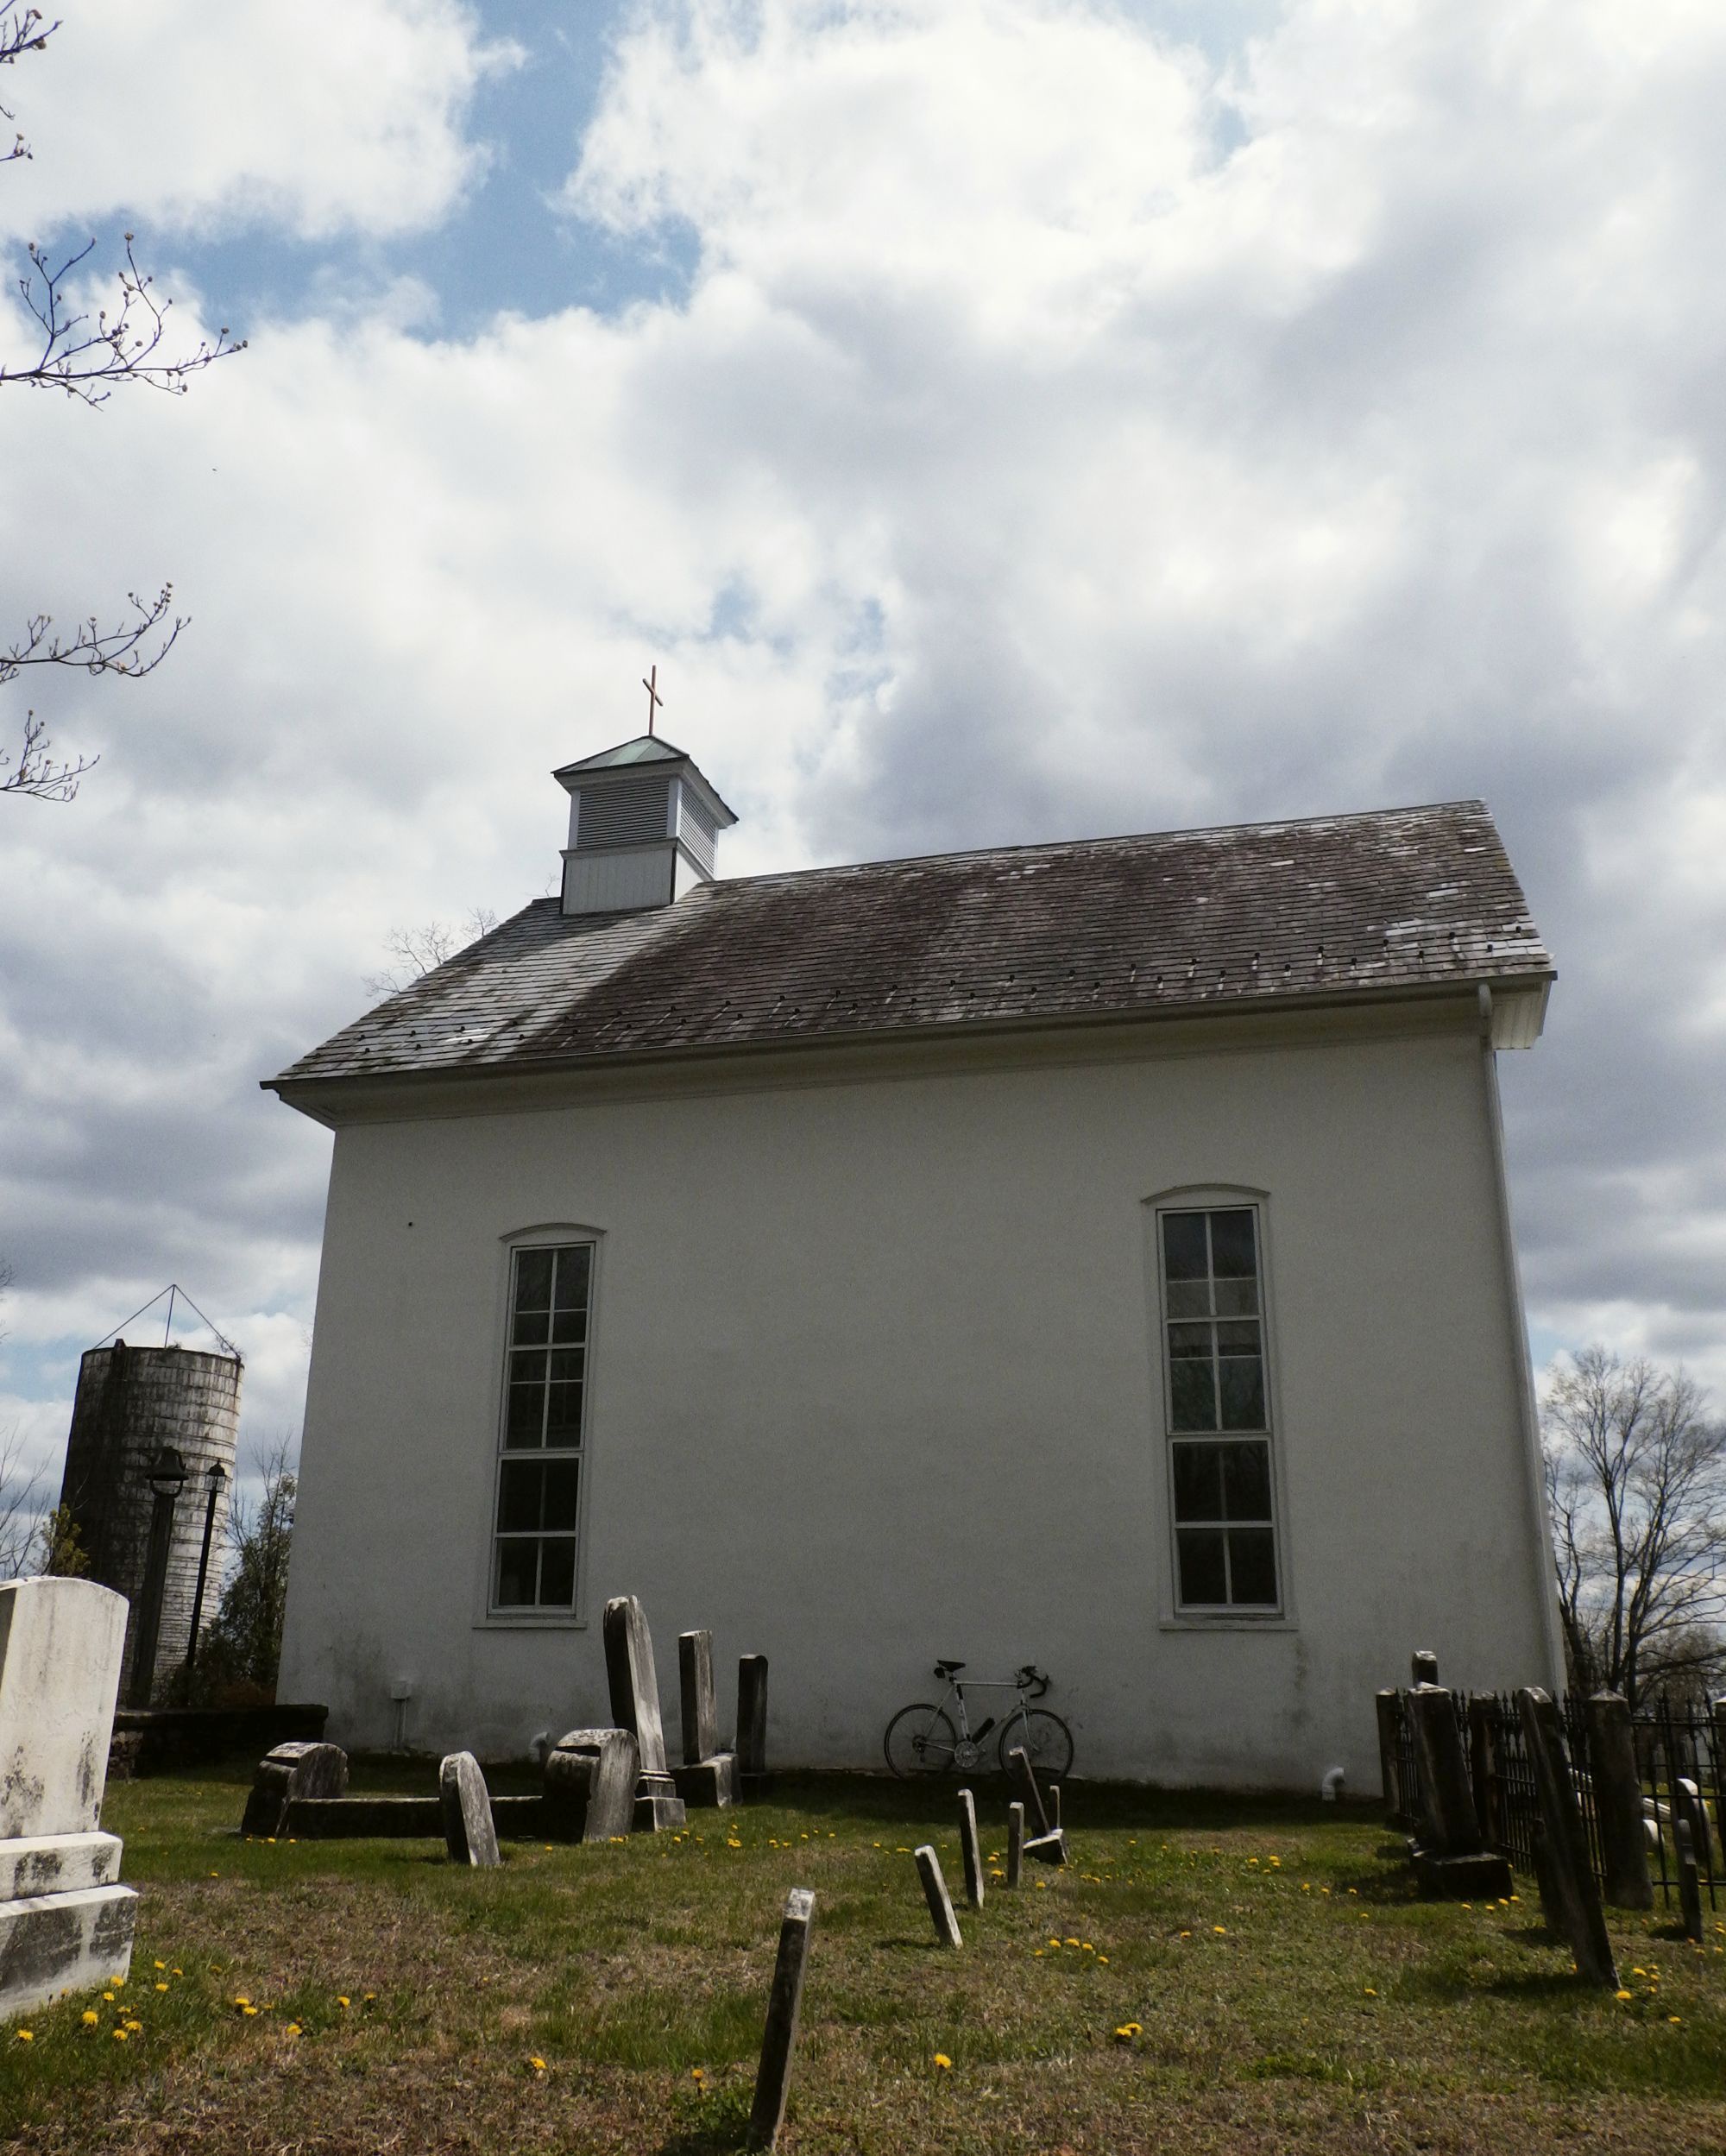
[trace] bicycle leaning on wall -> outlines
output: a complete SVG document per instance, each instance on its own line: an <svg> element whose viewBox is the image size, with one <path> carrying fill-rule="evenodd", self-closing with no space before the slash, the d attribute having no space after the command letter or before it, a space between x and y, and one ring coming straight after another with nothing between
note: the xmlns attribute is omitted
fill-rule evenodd
<svg viewBox="0 0 1726 2156"><path fill-rule="evenodd" d="M1011 1749L1023 1746L1040 1777L1060 1781L1070 1771L1074 1745L1068 1725L1052 1712L1028 1704L1042 1698L1049 1687L1049 1677L1033 1665L1024 1665L1011 1679L960 1680L958 1674L967 1666L961 1661L939 1661L933 1674L948 1686L939 1703L919 1702L904 1707L889 1721L883 1745L888 1766L899 1778L953 1771L974 1773L983 1760L984 1741L1000 1727L996 1749L1004 1772ZM1012 1691L1016 1701L1003 1717L988 1716L973 1730L969 1726L966 1693L987 1690Z"/></svg>

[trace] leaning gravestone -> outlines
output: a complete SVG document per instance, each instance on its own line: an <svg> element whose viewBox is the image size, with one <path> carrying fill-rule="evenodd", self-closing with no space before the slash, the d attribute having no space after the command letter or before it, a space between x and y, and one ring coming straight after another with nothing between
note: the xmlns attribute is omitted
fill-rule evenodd
<svg viewBox="0 0 1726 2156"><path fill-rule="evenodd" d="M1420 1685L1408 1693L1408 1709L1413 1724L1422 1794L1422 1820L1412 1854L1420 1889L1424 1894L1467 1900L1507 1898L1512 1889L1511 1869L1505 1856L1488 1849L1483 1837L1451 1692L1437 1686Z"/></svg>
<svg viewBox="0 0 1726 2156"><path fill-rule="evenodd" d="M769 2153L776 2148L785 2113L791 2056L796 2043L815 1900L812 1890L793 1888L787 1896L748 2130L748 2146Z"/></svg>
<svg viewBox="0 0 1726 2156"><path fill-rule="evenodd" d="M339 1799L347 1795L349 1767L346 1753L336 1744L293 1741L276 1745L257 1765L240 1828L243 1835L268 1838L285 1832L289 1804L299 1799Z"/></svg>
<svg viewBox="0 0 1726 2156"><path fill-rule="evenodd" d="M604 1607L602 1629L612 1711L616 1724L634 1734L640 1754L633 1817L635 1831L655 1831L685 1825L687 1812L668 1768L651 1636L639 1598L631 1596L611 1598Z"/></svg>
<svg viewBox="0 0 1726 2156"><path fill-rule="evenodd" d="M1057 1867L1066 1863L1066 1848L1061 1826L1052 1825L1030 1759L1022 1745L1011 1748L1007 1762L1010 1778L1023 1800L1027 1825L1037 1830L1024 1843L1024 1854L1037 1861Z"/></svg>
<svg viewBox="0 0 1726 2156"><path fill-rule="evenodd" d="M488 1788L479 1762L470 1751L444 1756L439 1768L439 1795L447 1849L451 1862L476 1868L494 1868L501 1862Z"/></svg>
<svg viewBox="0 0 1726 2156"><path fill-rule="evenodd" d="M1675 1814L1672 1821L1679 1882L1682 1926L1686 1938L1694 1943L1701 1944L1704 1935L1699 1872L1691 1819L1682 1812Z"/></svg>
<svg viewBox="0 0 1726 2156"><path fill-rule="evenodd" d="M1578 1974L1586 1981L1616 1991L1618 1979L1591 1866L1580 1808L1565 1753L1556 1705L1543 1689L1528 1686L1515 1695L1527 1752L1536 1785L1553 1914L1575 1957Z"/></svg>
<svg viewBox="0 0 1726 2156"><path fill-rule="evenodd" d="M127 1618L125 1598L85 1579L36 1579L0 1585L0 2018L9 2018L43 2004L61 1991L124 1979L129 1966L137 1901L133 1890L117 1883L122 1844L98 1827Z"/></svg>
<svg viewBox="0 0 1726 2156"><path fill-rule="evenodd" d="M768 1785L766 1751L768 1660L765 1655L753 1655L740 1657L736 1734L737 1765L740 1794L746 1798L759 1798L765 1794Z"/></svg>
<svg viewBox="0 0 1726 2156"><path fill-rule="evenodd" d="M1389 1688L1379 1690L1375 1699L1383 1794L1388 1827L1406 1830L1411 1823L1405 1815L1401 1783L1399 1743L1401 1710L1397 1692Z"/></svg>
<svg viewBox="0 0 1726 2156"><path fill-rule="evenodd" d="M1604 1899L1616 1906L1640 1909L1653 1908L1653 1888L1648 1867L1642 1794L1629 1707L1622 1695L1600 1692L1586 1701L1594 1808L1603 1862Z"/></svg>
<svg viewBox="0 0 1726 2156"><path fill-rule="evenodd" d="M553 1840L598 1843L627 1837L631 1831L640 1762L635 1735L622 1729L594 1729L569 1731L548 1754L545 1763L542 1816L545 1831Z"/></svg>
<svg viewBox="0 0 1726 2156"><path fill-rule="evenodd" d="M947 1948L959 1948L963 1941L937 1853L932 1844L923 1844L915 1849L914 1858L939 1945Z"/></svg>
<svg viewBox="0 0 1726 2156"><path fill-rule="evenodd" d="M710 1630L695 1630L678 1636L683 1762L671 1769L676 1789L687 1805L702 1808L729 1806L737 1800L736 1755L719 1749Z"/></svg>
<svg viewBox="0 0 1726 2156"><path fill-rule="evenodd" d="M967 1901L974 1910L984 1907L985 1891L982 1855L973 1793L967 1787L959 1792L961 1845Z"/></svg>

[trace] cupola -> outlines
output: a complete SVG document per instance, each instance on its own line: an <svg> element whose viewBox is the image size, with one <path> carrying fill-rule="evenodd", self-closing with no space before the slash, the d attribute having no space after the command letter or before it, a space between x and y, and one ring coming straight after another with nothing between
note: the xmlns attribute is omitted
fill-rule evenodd
<svg viewBox="0 0 1726 2156"><path fill-rule="evenodd" d="M738 820L687 754L662 739L647 734L556 771L553 775L571 796L569 842L563 852L562 910L565 915L604 914L668 905L715 876L717 835Z"/></svg>

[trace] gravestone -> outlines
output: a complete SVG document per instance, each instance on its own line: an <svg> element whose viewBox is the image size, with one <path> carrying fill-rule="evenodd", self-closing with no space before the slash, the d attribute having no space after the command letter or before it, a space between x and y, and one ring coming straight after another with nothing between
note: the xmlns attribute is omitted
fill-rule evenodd
<svg viewBox="0 0 1726 2156"><path fill-rule="evenodd" d="M668 1768L652 1642L639 1599L630 1595L607 1601L602 1626L614 1721L635 1735L640 1763L633 1817L635 1831L655 1831L684 1825L687 1812Z"/></svg>
<svg viewBox="0 0 1726 2156"><path fill-rule="evenodd" d="M1486 1848L1479 1825L1452 1693L1437 1686L1420 1685L1408 1694L1408 1709L1413 1726L1422 1791L1421 1821L1412 1855L1420 1890L1426 1894L1470 1900L1509 1897L1513 1883L1508 1858Z"/></svg>
<svg viewBox="0 0 1726 2156"><path fill-rule="evenodd" d="M476 1868L494 1868L501 1862L488 1787L482 1770L473 1753L464 1751L444 1757L439 1768L439 1795L446 1845L450 1862Z"/></svg>
<svg viewBox="0 0 1726 2156"><path fill-rule="evenodd" d="M1528 1686L1516 1694L1527 1752L1536 1785L1553 1913L1575 1957L1578 1974L1588 1982L1616 1991L1618 1979L1590 1859L1584 1824L1563 1744L1556 1705L1543 1689Z"/></svg>
<svg viewBox="0 0 1726 2156"><path fill-rule="evenodd" d="M545 1761L542 1819L546 1835L554 1841L599 1843L627 1836L632 1830L635 1794L639 1771L639 1748L633 1732L618 1728L570 1730L550 1751Z"/></svg>
<svg viewBox="0 0 1726 2156"><path fill-rule="evenodd" d="M972 1908L980 1909L984 1906L985 1890L982 1857L974 1798L968 1787L959 1792L961 1846L967 1900Z"/></svg>
<svg viewBox="0 0 1726 2156"><path fill-rule="evenodd" d="M1394 1689L1382 1689L1375 1698L1383 1793L1388 1826L1406 1831L1412 1824L1405 1812L1399 1756L1400 1712L1398 1695Z"/></svg>
<svg viewBox="0 0 1726 2156"><path fill-rule="evenodd" d="M1411 1656L1411 1687L1418 1687L1423 1685L1437 1686L1439 1680L1439 1668L1437 1655L1429 1650L1417 1650Z"/></svg>
<svg viewBox="0 0 1726 2156"><path fill-rule="evenodd" d="M1030 1757L1021 1745L1010 1749L1007 1762L1010 1778L1023 1800L1027 1825L1037 1830L1025 1840L1024 1855L1049 1865L1063 1866L1067 1861L1064 1838L1060 1826L1052 1825Z"/></svg>
<svg viewBox="0 0 1726 2156"><path fill-rule="evenodd" d="M1052 1781L1048 1787L1046 1794L1046 1806L1051 1831L1060 1831L1062 1827L1061 1786Z"/></svg>
<svg viewBox="0 0 1726 2156"><path fill-rule="evenodd" d="M1024 1856L1025 1839L1025 1808L1022 1801L1014 1800L1009 1804L1008 1813L1009 1819L1006 1884L1011 1888L1017 1889L1022 1884Z"/></svg>
<svg viewBox="0 0 1726 2156"><path fill-rule="evenodd" d="M98 1828L129 1608L123 1597L85 1579L35 1579L0 1585L0 2020L33 2010L63 1991L123 1980L129 1972L135 1919L136 1894L117 1882L121 1843Z"/></svg>
<svg viewBox="0 0 1726 2156"><path fill-rule="evenodd" d="M765 1795L768 1784L767 1752L767 1701L768 1660L763 1655L740 1657L736 1737L737 1765L741 1794L746 1798Z"/></svg>
<svg viewBox="0 0 1726 2156"><path fill-rule="evenodd" d="M758 2149L773 2151L784 2120L791 2057L796 2041L812 1921L814 1896L810 1889L791 1888L785 1903L765 2028L748 2128L748 2145Z"/></svg>
<svg viewBox="0 0 1726 2156"><path fill-rule="evenodd" d="M913 1854L938 1942L942 1947L959 1948L963 1941L937 1854L933 1846L926 1844L918 1846Z"/></svg>
<svg viewBox="0 0 1726 2156"><path fill-rule="evenodd" d="M1471 1694L1467 1704L1470 1783L1483 1842L1487 1848L1504 1850L1508 1838L1503 1800L1503 1786L1496 1703L1493 1694Z"/></svg>
<svg viewBox="0 0 1726 2156"><path fill-rule="evenodd" d="M349 1765L346 1753L335 1744L295 1741L278 1744L258 1762L241 1825L242 1834L261 1838L280 1837L286 1831L288 1804L301 1797L324 1800L344 1797L348 1789Z"/></svg>
<svg viewBox="0 0 1726 2156"><path fill-rule="evenodd" d="M683 1761L671 1769L676 1789L687 1806L705 1808L729 1806L737 1800L736 1755L719 1749L710 1631L696 1630L679 1635L679 1661Z"/></svg>
<svg viewBox="0 0 1726 2156"><path fill-rule="evenodd" d="M1674 1777L1672 1783L1674 1816L1687 1820L1691 1831L1692 1850L1699 1869L1711 1875L1713 1868L1712 1852L1705 1809L1698 1786L1693 1779L1680 1775Z"/></svg>
<svg viewBox="0 0 1726 2156"><path fill-rule="evenodd" d="M1691 1819L1681 1812L1674 1814L1673 1824L1682 1926L1686 1938L1698 1945L1704 1939L1704 1926L1698 1859Z"/></svg>
<svg viewBox="0 0 1726 2156"><path fill-rule="evenodd" d="M1653 1907L1653 1887L1648 1868L1643 1800L1628 1701L1616 1693L1601 1693L1588 1699L1586 1707L1594 1808L1603 1863L1604 1900L1617 1907L1647 1910Z"/></svg>

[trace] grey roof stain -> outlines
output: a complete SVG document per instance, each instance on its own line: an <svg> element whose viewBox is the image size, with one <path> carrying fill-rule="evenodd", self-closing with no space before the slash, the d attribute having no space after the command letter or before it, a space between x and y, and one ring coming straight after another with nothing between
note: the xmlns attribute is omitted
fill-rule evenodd
<svg viewBox="0 0 1726 2156"><path fill-rule="evenodd" d="M618 916L564 917L556 898L539 900L289 1067L273 1084L404 1073L488 1070L963 1026L1143 1015L1327 995L1548 979L1553 966L1484 805L1463 802L1357 815L983 851L759 876L700 886L673 906Z"/></svg>

